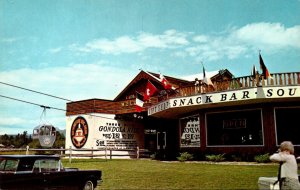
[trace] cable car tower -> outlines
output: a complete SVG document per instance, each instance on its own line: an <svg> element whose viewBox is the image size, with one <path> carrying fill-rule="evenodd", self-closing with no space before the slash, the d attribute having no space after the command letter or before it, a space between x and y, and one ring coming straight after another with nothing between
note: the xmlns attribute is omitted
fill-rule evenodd
<svg viewBox="0 0 300 190"><path fill-rule="evenodd" d="M40 118L40 124L36 127L33 130L33 134L32 138L34 139L38 139L42 147L52 147L56 139L56 128L52 125L46 121L46 109L50 109L50 107L42 106L41 106L43 109L43 111Z"/></svg>

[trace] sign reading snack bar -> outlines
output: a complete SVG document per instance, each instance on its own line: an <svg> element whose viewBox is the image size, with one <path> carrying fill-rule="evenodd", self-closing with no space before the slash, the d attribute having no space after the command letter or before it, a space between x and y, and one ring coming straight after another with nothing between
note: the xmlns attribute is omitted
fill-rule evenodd
<svg viewBox="0 0 300 190"><path fill-rule="evenodd" d="M194 106L208 104L220 103L238 101L256 99L260 99L267 98L265 99L275 98L279 98L300 97L300 86L283 86L281 87L264 87L244 89L232 91L213 93L202 94L193 96L177 98L173 98L159 103L153 106L148 109L148 115L152 115L159 112L172 108L188 106Z"/></svg>
<svg viewBox="0 0 300 190"><path fill-rule="evenodd" d="M67 123L66 134L71 134L69 138L66 139L66 148L72 145L78 149L83 148L91 149L92 148L103 148L105 147L115 149L134 149L138 146L143 148L144 134L144 129L142 125L137 122L114 120L115 115L102 114L96 115L92 115L71 116L67 118Z"/></svg>

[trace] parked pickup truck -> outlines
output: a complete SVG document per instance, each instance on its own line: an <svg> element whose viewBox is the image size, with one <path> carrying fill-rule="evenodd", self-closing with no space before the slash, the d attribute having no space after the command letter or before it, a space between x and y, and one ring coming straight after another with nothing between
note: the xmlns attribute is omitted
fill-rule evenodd
<svg viewBox="0 0 300 190"><path fill-rule="evenodd" d="M31 190L36 189L40 190L53 189L76 190L91 190L95 188L97 184L101 182L102 172L99 170L80 170L76 168L63 168L62 163L59 156L39 155L0 155L0 190L10 189L21 190Z"/></svg>

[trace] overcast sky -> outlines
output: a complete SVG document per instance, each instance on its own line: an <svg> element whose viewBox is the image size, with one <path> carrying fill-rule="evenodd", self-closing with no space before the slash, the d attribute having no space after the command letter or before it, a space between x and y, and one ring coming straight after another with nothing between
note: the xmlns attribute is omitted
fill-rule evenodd
<svg viewBox="0 0 300 190"><path fill-rule="evenodd" d="M201 60L204 64L207 72L222 69L229 69L236 77L250 75L251 69L254 64L259 68L258 55L258 50L261 50L262 56L267 67L271 73L300 71L300 0L162 0L0 0L0 81L72 100L79 100L93 98L114 99L139 72L139 69L176 77L191 75L202 72ZM41 117L43 109L36 106L0 97L0 134L22 133L24 131L32 132L33 128L45 120L61 129L65 129L65 112L51 109L47 111L46 118ZM47 97L0 84L0 95L58 108L66 109L66 101Z"/></svg>

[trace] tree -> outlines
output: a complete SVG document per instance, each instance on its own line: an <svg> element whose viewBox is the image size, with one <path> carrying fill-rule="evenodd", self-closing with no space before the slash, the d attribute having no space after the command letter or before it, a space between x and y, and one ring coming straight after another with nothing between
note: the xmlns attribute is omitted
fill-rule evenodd
<svg viewBox="0 0 300 190"><path fill-rule="evenodd" d="M0 140L0 144L2 144L6 146L8 146L10 143L9 144L10 138L7 134L3 134L5 135L1 135Z"/></svg>
<svg viewBox="0 0 300 190"><path fill-rule="evenodd" d="M28 146L26 145L32 141L32 139L29 135L28 137L27 131L25 131L21 134L14 135L10 135L4 134L5 135L0 135L0 143L6 146L13 146L17 148Z"/></svg>

